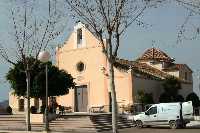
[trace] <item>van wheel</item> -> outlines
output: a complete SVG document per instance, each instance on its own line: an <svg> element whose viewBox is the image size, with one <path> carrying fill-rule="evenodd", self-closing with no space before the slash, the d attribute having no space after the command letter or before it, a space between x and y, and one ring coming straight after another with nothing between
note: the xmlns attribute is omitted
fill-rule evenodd
<svg viewBox="0 0 200 133"><path fill-rule="evenodd" d="M177 128L177 124L176 121L171 121L170 120L169 125L171 129L176 129Z"/></svg>
<svg viewBox="0 0 200 133"><path fill-rule="evenodd" d="M146 125L147 128L150 128L152 126L150 125Z"/></svg>
<svg viewBox="0 0 200 133"><path fill-rule="evenodd" d="M134 127L138 126L136 125L136 121L132 121L133 127Z"/></svg>
<svg viewBox="0 0 200 133"><path fill-rule="evenodd" d="M181 126L181 128L186 128L186 123L183 123Z"/></svg>
<svg viewBox="0 0 200 133"><path fill-rule="evenodd" d="M142 121L138 120L136 122L136 127L138 128L142 128L143 126L143 125Z"/></svg>

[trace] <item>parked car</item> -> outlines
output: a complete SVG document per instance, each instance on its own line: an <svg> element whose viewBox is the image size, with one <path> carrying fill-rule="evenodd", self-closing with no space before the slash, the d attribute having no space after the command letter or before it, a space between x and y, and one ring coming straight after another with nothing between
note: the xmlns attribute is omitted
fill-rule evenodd
<svg viewBox="0 0 200 133"><path fill-rule="evenodd" d="M153 104L147 111L139 113L140 114L134 115L129 117L129 119L132 119L133 123L136 127L141 128L144 126L148 126L165 125L169 125L171 129L181 128L185 128L187 123L191 122L190 121L193 117L193 110L192 101L188 101L190 102L186 102L180 103L179 102L173 103L167 103Z"/></svg>

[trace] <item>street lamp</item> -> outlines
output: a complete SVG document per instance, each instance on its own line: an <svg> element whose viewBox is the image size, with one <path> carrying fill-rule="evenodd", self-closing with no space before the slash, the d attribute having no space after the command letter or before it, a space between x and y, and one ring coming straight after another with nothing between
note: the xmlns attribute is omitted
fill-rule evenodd
<svg viewBox="0 0 200 133"><path fill-rule="evenodd" d="M48 66L47 62L49 61L50 57L50 56L49 52L45 51L43 51L39 53L38 58L41 62L46 63L45 67L46 77L46 100L45 115L45 128L44 126L46 132L47 131L49 130L48 115Z"/></svg>
<svg viewBox="0 0 200 133"><path fill-rule="evenodd" d="M198 83L199 94L198 92L199 95L199 99L200 97L200 75L197 76L197 77L199 84Z"/></svg>

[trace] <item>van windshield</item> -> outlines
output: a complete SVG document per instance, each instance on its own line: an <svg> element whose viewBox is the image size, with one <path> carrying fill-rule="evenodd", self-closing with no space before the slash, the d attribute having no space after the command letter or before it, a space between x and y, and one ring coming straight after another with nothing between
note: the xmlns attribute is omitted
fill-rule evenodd
<svg viewBox="0 0 200 133"><path fill-rule="evenodd" d="M155 106L156 107L152 107L147 111L145 112L150 115L155 114L157 114L157 107Z"/></svg>

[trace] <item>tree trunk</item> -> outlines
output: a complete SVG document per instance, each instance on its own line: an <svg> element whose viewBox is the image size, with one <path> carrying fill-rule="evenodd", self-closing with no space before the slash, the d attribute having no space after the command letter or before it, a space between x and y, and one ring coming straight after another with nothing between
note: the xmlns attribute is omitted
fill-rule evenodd
<svg viewBox="0 0 200 133"><path fill-rule="evenodd" d="M114 69L113 62L110 62L109 65L109 71L110 75L109 73L110 82L109 80L110 84L111 95L112 101L112 123L113 133L117 133L118 132L117 129L118 129L117 126L117 113L118 115L117 106L116 93L115 89L114 74Z"/></svg>
<svg viewBox="0 0 200 133"><path fill-rule="evenodd" d="M27 130L27 131L31 131L30 116L30 76L29 65L27 64L26 76L27 80L26 78L27 82L26 80L27 88L27 102L26 117L26 124L27 128L26 126Z"/></svg>
<svg viewBox="0 0 200 133"><path fill-rule="evenodd" d="M113 133L118 133L117 122L117 113L118 115L117 106L116 93L115 89L114 74L114 61L115 61L112 54L112 44L111 40L112 34L109 34L108 45L109 57L108 62L109 60L109 84L111 92L112 104L112 125Z"/></svg>

